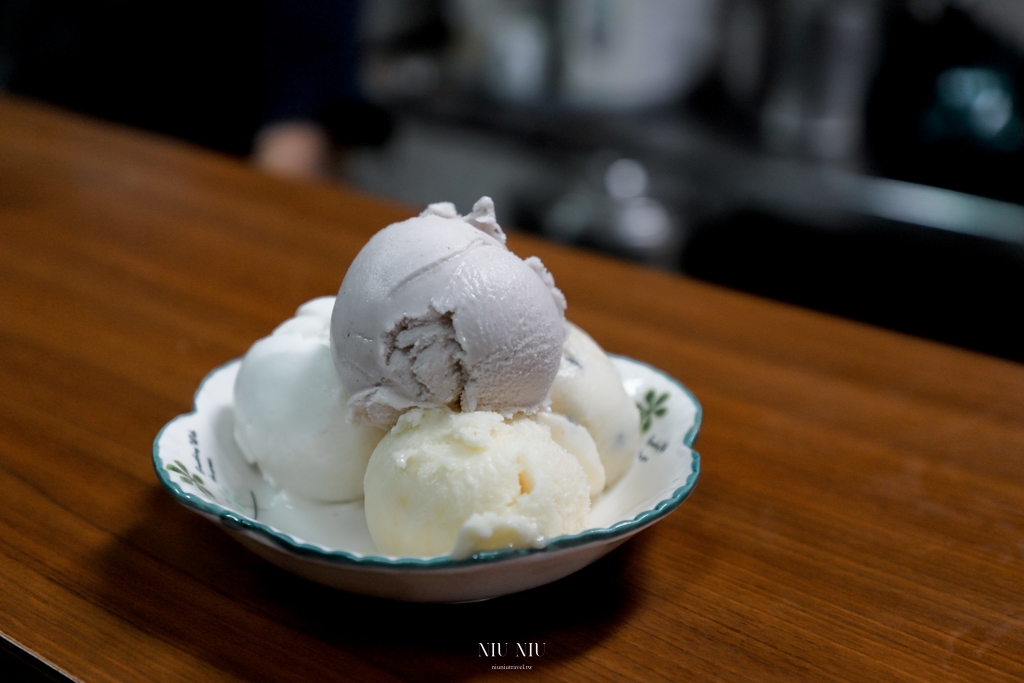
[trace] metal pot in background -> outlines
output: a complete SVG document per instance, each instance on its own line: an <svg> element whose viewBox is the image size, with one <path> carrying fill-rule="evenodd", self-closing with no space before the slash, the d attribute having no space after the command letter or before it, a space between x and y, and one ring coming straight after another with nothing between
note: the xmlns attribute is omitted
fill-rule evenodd
<svg viewBox="0 0 1024 683"><path fill-rule="evenodd" d="M629 111L667 104L686 94L704 76L711 65L716 48L719 0L530 0L449 0L445 11L457 36L452 69L461 84L478 89L498 99L523 104L551 104L586 110Z"/></svg>

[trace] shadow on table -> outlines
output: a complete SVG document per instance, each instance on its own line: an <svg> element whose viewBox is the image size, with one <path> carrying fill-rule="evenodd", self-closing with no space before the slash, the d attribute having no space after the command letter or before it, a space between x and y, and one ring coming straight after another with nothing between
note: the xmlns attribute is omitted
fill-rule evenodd
<svg viewBox="0 0 1024 683"><path fill-rule="evenodd" d="M249 680L303 680L344 679L389 672L402 679L449 680L479 675L495 664L518 665L526 660L516 657L517 643L534 643L545 655L531 659L535 670L583 657L617 629L641 603L649 541L643 533L594 564L562 580L529 591L482 602L459 604L413 604L363 597L324 587L294 576L255 557L212 524L183 509L156 486L147 500L146 520L109 547L101 559L105 607L193 657ZM486 658L480 652L480 643L507 643L505 657Z"/></svg>

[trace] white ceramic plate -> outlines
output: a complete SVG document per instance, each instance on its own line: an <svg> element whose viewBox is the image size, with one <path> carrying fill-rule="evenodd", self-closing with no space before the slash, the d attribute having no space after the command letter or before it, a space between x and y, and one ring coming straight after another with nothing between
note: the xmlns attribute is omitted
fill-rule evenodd
<svg viewBox="0 0 1024 683"><path fill-rule="evenodd" d="M630 359L612 356L625 387L641 409L644 443L630 472L594 502L585 532L550 539L545 547L482 552L462 560L441 557L426 559L382 556L374 546L367 529L362 502L333 505L304 503L274 490L242 456L233 439L233 387L240 359L213 370L197 388L194 411L174 419L161 430L154 443L154 465L159 479L178 502L221 526L250 550L282 568L320 583L358 593L408 601L449 602L485 599L529 589L561 578L586 566L674 510L693 490L699 474L699 455L692 449L701 421L701 408L695 397L680 383L652 367Z"/></svg>

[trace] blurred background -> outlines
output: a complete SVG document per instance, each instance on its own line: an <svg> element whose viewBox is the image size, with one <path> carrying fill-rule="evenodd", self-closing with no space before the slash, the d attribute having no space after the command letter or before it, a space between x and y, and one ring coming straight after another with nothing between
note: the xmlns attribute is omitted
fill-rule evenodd
<svg viewBox="0 0 1024 683"><path fill-rule="evenodd" d="M345 183L416 205L450 199L464 212L484 193L495 198L501 224L735 288L1013 359L1024 360L1024 336L1015 321L1024 291L1024 6L1023 0L472 0L260 1L0 0L0 89L246 157L270 173Z"/></svg>

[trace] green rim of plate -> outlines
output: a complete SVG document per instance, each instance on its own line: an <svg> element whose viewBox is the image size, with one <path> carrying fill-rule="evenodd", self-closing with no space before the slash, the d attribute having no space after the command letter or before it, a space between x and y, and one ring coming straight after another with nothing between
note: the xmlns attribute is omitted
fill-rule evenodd
<svg viewBox="0 0 1024 683"><path fill-rule="evenodd" d="M692 469L685 483L669 496L630 520L624 520L604 528L586 530L577 534L561 536L551 539L541 548L506 549L480 552L458 561L448 556L430 558L391 558L371 555L363 556L339 550L331 550L298 541L289 535L184 491L163 469L159 446L161 436L173 423L196 413L198 398L208 380L221 370L242 360L236 359L215 368L206 375L194 394L192 410L171 420L158 432L153 445L153 464L160 482L179 503L200 513L217 519L230 530L249 532L267 539L289 553L330 563L372 569L401 570L432 570L449 569L503 561L535 554L556 552L632 534L666 516L680 505L694 491L699 475L700 456L693 448L702 422L703 410L695 395L679 381L649 364L623 356L608 354L613 358L618 358L647 368L674 384L695 406L694 424L684 436L683 443L693 454Z"/></svg>

